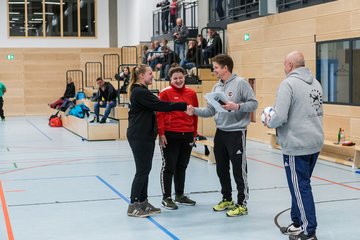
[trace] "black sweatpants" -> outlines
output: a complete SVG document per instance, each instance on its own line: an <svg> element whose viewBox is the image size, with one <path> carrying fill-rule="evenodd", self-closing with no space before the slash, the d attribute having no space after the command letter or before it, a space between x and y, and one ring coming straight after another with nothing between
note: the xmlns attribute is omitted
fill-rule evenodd
<svg viewBox="0 0 360 240"><path fill-rule="evenodd" d="M3 118L4 118L3 104L4 100L3 102L3 97L0 97L0 117Z"/></svg>
<svg viewBox="0 0 360 240"><path fill-rule="evenodd" d="M175 193L176 195L180 195L184 194L184 190L186 170L189 160L192 148L191 144L194 139L194 132L188 132L184 133L180 132L172 132L166 131L165 134L167 140L167 144L165 148L161 147L162 157L162 167L160 176L161 186L163 194L163 200L171 196L172 184L172 180L174 177Z"/></svg>
<svg viewBox="0 0 360 240"><path fill-rule="evenodd" d="M240 131L227 132L217 129L214 140L214 153L216 161L216 166L217 174L219 178L221 186L221 192L223 196L223 199L232 200L232 192L230 172L230 161L231 161L234 179L236 183L238 193L237 198L238 204L246 205L248 198L248 188L247 171L246 148L246 130Z"/></svg>
<svg viewBox="0 0 360 240"><path fill-rule="evenodd" d="M133 153L136 167L136 171L131 190L131 203L138 202L142 202L147 199L148 195L148 180L149 174L151 170L154 151L155 145L155 141L132 140L128 140Z"/></svg>

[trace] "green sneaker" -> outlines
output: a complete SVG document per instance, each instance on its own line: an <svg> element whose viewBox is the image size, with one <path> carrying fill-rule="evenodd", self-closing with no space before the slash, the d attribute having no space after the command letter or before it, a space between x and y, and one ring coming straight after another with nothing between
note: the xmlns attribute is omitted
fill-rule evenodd
<svg viewBox="0 0 360 240"><path fill-rule="evenodd" d="M239 216L246 215L248 214L248 210L246 206L237 204L234 208L226 213L227 216L230 217L235 217Z"/></svg>
<svg viewBox="0 0 360 240"><path fill-rule="evenodd" d="M161 204L162 206L163 207L170 210L174 210L178 209L178 207L175 203L171 197L169 197L167 198L162 200Z"/></svg>
<svg viewBox="0 0 360 240"><path fill-rule="evenodd" d="M147 199L146 200L140 203L141 207L144 211L149 212L151 214L156 214L161 213L161 209L159 208L154 207L153 205L149 203Z"/></svg>
<svg viewBox="0 0 360 240"><path fill-rule="evenodd" d="M218 203L218 204L213 207L213 210L216 211L223 211L227 209L231 209L235 206L233 201L229 201L225 199L224 199Z"/></svg>
<svg viewBox="0 0 360 240"><path fill-rule="evenodd" d="M191 200L191 199L184 195L176 195L175 198L175 202L182 205L193 206L196 204L196 201Z"/></svg>

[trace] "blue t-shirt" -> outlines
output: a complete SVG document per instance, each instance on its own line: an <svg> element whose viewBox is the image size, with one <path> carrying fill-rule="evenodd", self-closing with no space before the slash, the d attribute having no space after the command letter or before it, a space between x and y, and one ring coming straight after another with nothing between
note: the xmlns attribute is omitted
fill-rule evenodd
<svg viewBox="0 0 360 240"><path fill-rule="evenodd" d="M2 97L3 96L6 89L5 85L1 82L0 83L0 97Z"/></svg>

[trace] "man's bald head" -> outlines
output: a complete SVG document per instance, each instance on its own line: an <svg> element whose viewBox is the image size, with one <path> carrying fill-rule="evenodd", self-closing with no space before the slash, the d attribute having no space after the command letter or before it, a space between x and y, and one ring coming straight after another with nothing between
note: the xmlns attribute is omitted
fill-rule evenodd
<svg viewBox="0 0 360 240"><path fill-rule="evenodd" d="M299 67L304 67L305 65L304 55L299 51L291 51L286 57L284 63L284 70L287 76L287 74L288 74L295 69Z"/></svg>

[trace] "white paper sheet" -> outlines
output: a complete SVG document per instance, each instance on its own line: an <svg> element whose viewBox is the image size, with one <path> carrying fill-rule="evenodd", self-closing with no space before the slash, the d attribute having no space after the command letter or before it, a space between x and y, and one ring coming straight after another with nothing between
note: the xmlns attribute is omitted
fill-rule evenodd
<svg viewBox="0 0 360 240"><path fill-rule="evenodd" d="M227 102L228 102L227 98L223 92L213 92L205 95L207 102L213 106L217 112L226 112L228 111L223 108L222 109L220 102L226 103Z"/></svg>

